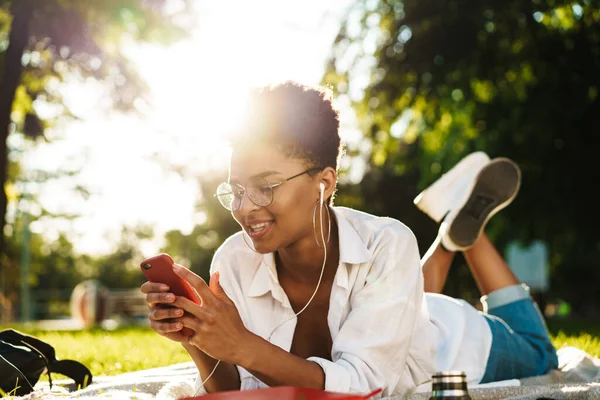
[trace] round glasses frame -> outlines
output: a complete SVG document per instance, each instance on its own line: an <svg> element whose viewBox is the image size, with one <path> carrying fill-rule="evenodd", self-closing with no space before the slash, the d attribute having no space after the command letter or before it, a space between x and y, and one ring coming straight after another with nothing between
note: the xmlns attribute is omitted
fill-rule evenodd
<svg viewBox="0 0 600 400"><path fill-rule="evenodd" d="M230 211L236 211L240 208L245 193L254 205L261 207L266 207L273 203L274 195L274 189L295 178L305 174L322 170L324 168L318 167L312 167L288 178L276 183L270 183L264 178L256 176L249 179L245 185L237 184L233 185L228 182L222 182L218 187L214 196L218 198L221 205L226 209ZM251 190L247 190L250 186Z"/></svg>

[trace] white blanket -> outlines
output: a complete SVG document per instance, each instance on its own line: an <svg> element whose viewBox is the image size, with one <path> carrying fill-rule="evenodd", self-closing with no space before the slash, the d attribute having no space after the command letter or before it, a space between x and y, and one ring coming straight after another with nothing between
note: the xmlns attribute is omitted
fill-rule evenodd
<svg viewBox="0 0 600 400"><path fill-rule="evenodd" d="M47 382L38 383L34 392L28 395L14 398L16 400L50 400L70 398L86 399L109 398L146 400L147 399L172 400L193 395L196 369L193 363L189 362L170 366L145 370L108 377L94 377L94 383L87 388L71 392L67 381L60 381L50 390ZM575 347L566 347L558 350L559 369L543 376L516 380L511 380L473 386L468 389L473 400L520 399L524 400L546 398L558 400L563 399L600 399L600 360ZM409 396L409 400L428 400L431 393L420 393ZM399 400L403 397L388 397L387 400Z"/></svg>

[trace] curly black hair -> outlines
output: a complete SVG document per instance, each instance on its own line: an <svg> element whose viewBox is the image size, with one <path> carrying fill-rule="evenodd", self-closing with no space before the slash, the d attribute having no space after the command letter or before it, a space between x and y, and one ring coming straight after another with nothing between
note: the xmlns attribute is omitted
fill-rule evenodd
<svg viewBox="0 0 600 400"><path fill-rule="evenodd" d="M281 83L254 90L249 97L249 109L243 126L230 137L229 143L233 151L243 151L258 145L271 144L288 157L304 159L313 167L331 167L338 171L340 159L344 150L339 134L339 111L333 104L331 91L326 87L312 87L291 81Z"/></svg>

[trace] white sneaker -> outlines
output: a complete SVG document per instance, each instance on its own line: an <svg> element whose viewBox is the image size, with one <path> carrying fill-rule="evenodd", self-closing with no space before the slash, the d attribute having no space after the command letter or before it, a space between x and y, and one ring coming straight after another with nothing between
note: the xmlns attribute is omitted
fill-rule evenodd
<svg viewBox="0 0 600 400"><path fill-rule="evenodd" d="M475 152L466 156L451 169L444 174L436 181L419 194L414 200L414 204L422 211L434 220L439 223L442 219L456 204L457 193L461 195L466 191L482 168L488 164L490 159L485 152Z"/></svg>
<svg viewBox="0 0 600 400"><path fill-rule="evenodd" d="M467 189L463 191L461 196L456 197L455 205L444 219L440 227L441 244L449 251L463 251L472 246L482 233L488 220L499 211L509 205L516 196L520 187L521 175L519 167L512 160L505 158L495 158L487 163L479 172L474 179L470 180L470 184Z"/></svg>

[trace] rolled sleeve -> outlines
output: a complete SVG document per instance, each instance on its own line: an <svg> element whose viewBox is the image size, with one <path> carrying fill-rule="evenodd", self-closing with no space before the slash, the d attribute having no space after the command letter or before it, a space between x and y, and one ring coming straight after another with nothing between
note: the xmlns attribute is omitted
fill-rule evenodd
<svg viewBox="0 0 600 400"><path fill-rule="evenodd" d="M325 386L324 390L328 391L344 393L350 393L352 384L351 374L349 371L350 365L344 366L342 362L334 362L318 357L309 357L307 360L317 363L323 370L325 375Z"/></svg>

